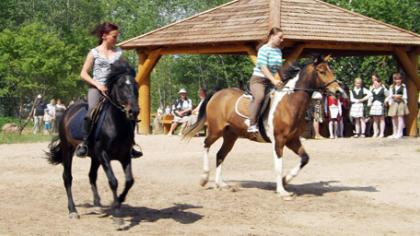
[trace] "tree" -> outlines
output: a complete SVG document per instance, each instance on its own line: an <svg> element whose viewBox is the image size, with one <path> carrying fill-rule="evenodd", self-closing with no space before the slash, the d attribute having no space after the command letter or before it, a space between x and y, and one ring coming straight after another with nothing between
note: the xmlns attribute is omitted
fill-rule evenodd
<svg viewBox="0 0 420 236"><path fill-rule="evenodd" d="M8 29L3 30L0 34L0 76L2 79L2 85L0 88L0 96L10 96L19 97L20 105L22 107L26 97L34 98L37 93L46 94L52 97L65 94L69 91L76 91L77 87L71 75L72 67L77 59L77 54L72 46L66 45L63 41L59 39L57 33L50 30L42 24L38 23L33 23L22 26L18 31L12 31Z"/></svg>

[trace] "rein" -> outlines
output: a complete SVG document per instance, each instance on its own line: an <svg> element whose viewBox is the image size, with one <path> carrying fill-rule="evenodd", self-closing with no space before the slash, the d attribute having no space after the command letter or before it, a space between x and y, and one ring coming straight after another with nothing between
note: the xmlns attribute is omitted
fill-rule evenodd
<svg viewBox="0 0 420 236"><path fill-rule="evenodd" d="M104 100L107 100L112 105L118 109L125 114L128 119L130 119L130 116L127 110L125 110L125 107L119 104L112 100L113 99L106 94L102 94L104 98Z"/></svg>
<svg viewBox="0 0 420 236"><path fill-rule="evenodd" d="M326 89L328 86L334 83L338 83L339 82L335 79L326 84L314 89L308 88L296 88L298 87L291 88L286 86L280 89L275 89L276 91L280 91L280 92L285 90L286 89L290 91L301 91L310 92L314 92L316 91L321 93L322 94L327 94L330 92L326 91Z"/></svg>

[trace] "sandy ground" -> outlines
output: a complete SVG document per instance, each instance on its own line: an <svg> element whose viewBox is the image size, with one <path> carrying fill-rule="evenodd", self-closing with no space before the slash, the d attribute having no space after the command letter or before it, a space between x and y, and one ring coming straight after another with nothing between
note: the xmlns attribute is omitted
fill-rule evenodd
<svg viewBox="0 0 420 236"><path fill-rule="evenodd" d="M134 161L135 182L122 209L126 227L118 232L112 218L97 213L92 207L92 196L88 180L89 159L76 158L73 168L73 193L81 218L75 221L68 218L66 197L61 176L63 167L49 165L44 158L43 152L47 147L47 143L0 145L0 235L200 235L420 235L420 139L406 138L402 140L369 139L307 140L303 143L312 158L307 166L287 188L298 195L294 201L284 201L275 194L274 175L270 144L260 144L240 139L224 164L224 179L239 191L219 190L212 188L214 176L215 154L221 142L213 146L211 153L212 169L210 187L203 188L198 185L201 172L202 138L195 138L189 143L182 142L178 136L137 136L137 141L142 144L146 156ZM98 183L103 205L110 206L111 195L104 172L100 170ZM286 171L297 164L299 160L291 151L286 151L285 159ZM121 187L123 183L123 175L119 164L115 162L113 166Z"/></svg>

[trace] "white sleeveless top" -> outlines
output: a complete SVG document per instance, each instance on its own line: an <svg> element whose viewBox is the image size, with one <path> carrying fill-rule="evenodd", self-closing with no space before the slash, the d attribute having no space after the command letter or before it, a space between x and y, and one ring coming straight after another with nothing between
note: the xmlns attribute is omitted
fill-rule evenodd
<svg viewBox="0 0 420 236"><path fill-rule="evenodd" d="M111 70L111 64L117 61L121 58L122 54L122 50L120 48L116 48L116 51L113 57L109 59L100 54L99 50L96 48L91 49L91 51L94 58L93 71L93 79L101 83L101 84L105 84L108 76L110 74Z"/></svg>

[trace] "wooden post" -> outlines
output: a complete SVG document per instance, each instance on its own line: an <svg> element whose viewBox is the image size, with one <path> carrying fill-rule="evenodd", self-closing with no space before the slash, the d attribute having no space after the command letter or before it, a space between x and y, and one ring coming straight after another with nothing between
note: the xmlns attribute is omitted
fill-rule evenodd
<svg viewBox="0 0 420 236"><path fill-rule="evenodd" d="M417 137L417 125L418 103L418 94L420 86L420 78L417 73L417 67L418 65L417 60L418 54L411 54L409 57L406 52L398 48L394 51L400 64L403 68L409 78L406 82L407 82L408 107L410 114L406 116L405 121L406 119L406 128L408 136Z"/></svg>
<svg viewBox="0 0 420 236"><path fill-rule="evenodd" d="M247 50L248 55L250 59L254 64L255 65L257 61L257 51L253 48L249 47Z"/></svg>
<svg viewBox="0 0 420 236"><path fill-rule="evenodd" d="M419 91L419 87L417 87L415 81L414 83L413 78L409 77L411 78L407 81L408 104L408 106L410 113L406 118L406 123L412 125L407 125L407 132L409 136L414 137L418 137L419 135L417 123L417 119L419 111L418 103ZM418 70L418 57L419 55L415 53L410 53L409 56L411 63L413 67L412 69L416 74Z"/></svg>
<svg viewBox="0 0 420 236"><path fill-rule="evenodd" d="M138 67L139 69L137 74L136 79L139 85L139 99L140 113L139 134L151 134L150 125L151 104L150 97L150 74L156 64L160 58L159 50L156 50L147 55L143 53L138 52L139 58L139 63Z"/></svg>
<svg viewBox="0 0 420 236"><path fill-rule="evenodd" d="M139 95L140 93L140 88L139 77L141 69L142 68L145 61L147 57L147 54L145 53L140 52L142 51L137 51L138 58L138 62L137 69L138 72L136 76L136 80L138 84L139 88L138 89ZM142 117L141 116L142 114L141 109L142 111L141 104L141 96L139 96L138 99L139 111L140 111L138 115L138 120L142 121ZM140 127L141 122L137 126L137 134L141 134Z"/></svg>
<svg viewBox="0 0 420 236"><path fill-rule="evenodd" d="M275 27L281 29L281 0L270 0L270 4L269 7L270 11L269 26L269 30L270 30Z"/></svg>

